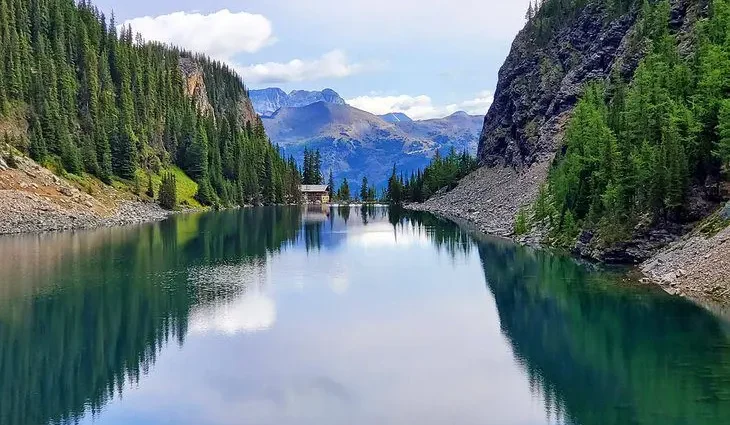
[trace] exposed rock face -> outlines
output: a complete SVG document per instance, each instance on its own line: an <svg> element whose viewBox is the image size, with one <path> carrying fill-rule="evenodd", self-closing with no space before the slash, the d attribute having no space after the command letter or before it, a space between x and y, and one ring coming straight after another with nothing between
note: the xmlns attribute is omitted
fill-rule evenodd
<svg viewBox="0 0 730 425"><path fill-rule="evenodd" d="M479 145L479 159L486 165L527 166L553 154L561 145L563 130L583 89L588 82L606 80L615 71L626 79L630 79L645 51L644 42L636 38L636 23L641 3L637 1L633 9L624 15L615 16L606 1L594 0L584 7L574 19L561 28L544 44L537 43L529 23L516 37L509 55L501 69L494 101L486 117ZM691 51L691 31L697 19L707 14L708 0L672 0L670 26L678 35L681 51Z"/></svg>
<svg viewBox="0 0 730 425"><path fill-rule="evenodd" d="M195 100L196 106L201 113L207 116L213 115L214 111L209 98L205 82L205 77L203 71L200 66L193 58L185 57L179 58L179 67L184 78L184 84L185 94ZM248 122L255 123L257 115L248 97L243 97L240 102L236 105L237 110L237 115L240 119L239 125L244 126Z"/></svg>
<svg viewBox="0 0 730 425"><path fill-rule="evenodd" d="M641 53L628 48L633 26L637 16L636 9L620 17L613 17L603 2L593 2L585 7L571 23L558 30L542 48L534 38L534 32L529 23L518 35L513 43L511 52L500 71L494 102L486 116L479 147L479 159L487 165L527 166L553 153L559 147L563 129L586 82L606 79L616 66L625 75L631 75L638 64Z"/></svg>
<svg viewBox="0 0 730 425"><path fill-rule="evenodd" d="M210 104L204 79L204 75L202 70L198 64L191 58L187 57L181 57L179 61L179 67L184 78L184 87L186 95L195 99L196 106L200 112L206 115L213 115L213 110L212 105Z"/></svg>

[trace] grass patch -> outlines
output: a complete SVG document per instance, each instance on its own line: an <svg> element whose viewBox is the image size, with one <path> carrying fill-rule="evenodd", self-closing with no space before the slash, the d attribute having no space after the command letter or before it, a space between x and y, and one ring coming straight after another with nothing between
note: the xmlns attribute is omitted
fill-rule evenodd
<svg viewBox="0 0 730 425"><path fill-rule="evenodd" d="M698 227L698 231L705 237L710 238L716 235L730 225L730 220L724 218L721 214L722 209L705 219Z"/></svg>
<svg viewBox="0 0 730 425"><path fill-rule="evenodd" d="M176 179L177 197L178 203L181 207L192 208L202 208L202 205L194 198L198 190L198 184L189 177L178 166L171 166L162 170L160 174L151 173L151 176L156 198L158 196L162 180L162 173L169 172L173 174ZM148 184L148 172L142 169L138 169L136 173L137 179L139 183L140 193L141 196L146 196ZM125 180L115 179L113 185L118 188L116 184L123 185L125 190L134 191L134 182Z"/></svg>

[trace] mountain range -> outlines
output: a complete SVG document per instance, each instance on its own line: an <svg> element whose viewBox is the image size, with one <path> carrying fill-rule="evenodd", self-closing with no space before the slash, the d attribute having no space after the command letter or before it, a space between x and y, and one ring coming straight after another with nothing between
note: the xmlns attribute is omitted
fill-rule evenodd
<svg viewBox="0 0 730 425"><path fill-rule="evenodd" d="M292 91L288 94L279 88L267 88L259 90L249 90L249 96L255 109L262 117L269 116L278 110L283 107L303 107L320 101L330 103L344 105L346 102L333 89L325 89L321 91L314 91L296 90Z"/></svg>
<svg viewBox="0 0 730 425"><path fill-rule="evenodd" d="M475 155L479 137L483 124L483 117L470 115L464 112L457 112L447 117L427 120L413 120L404 113L395 112L379 116L350 106L331 88L320 91L293 91L288 94L277 88L249 91L254 108L261 116L268 135L272 142L280 146L286 154L301 158L305 148L319 150L322 158L322 168L325 175L331 169L337 182L346 177L353 187L358 187L363 176L376 185L383 186L395 165L399 171L407 175L425 167L438 149L444 153L453 148L460 152L466 150Z"/></svg>

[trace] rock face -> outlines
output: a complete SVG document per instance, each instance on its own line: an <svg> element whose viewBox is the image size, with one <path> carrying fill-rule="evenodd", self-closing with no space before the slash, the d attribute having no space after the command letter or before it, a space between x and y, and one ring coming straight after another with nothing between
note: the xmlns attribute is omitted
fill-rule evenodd
<svg viewBox="0 0 730 425"><path fill-rule="evenodd" d="M295 90L288 94L279 88L268 88L259 90L251 90L248 92L256 112L263 116L270 116L282 107L304 107L318 102L322 102L340 105L345 105L344 99L332 89L325 89L321 91L315 91Z"/></svg>
<svg viewBox="0 0 730 425"><path fill-rule="evenodd" d="M204 79L204 75L202 70L198 64L191 58L187 57L181 57L179 61L179 67L184 78L184 84L185 94L195 100L195 104L199 111L206 115L213 115L213 109L210 103Z"/></svg>
<svg viewBox="0 0 730 425"><path fill-rule="evenodd" d="M205 82L205 77L200 65L192 58L183 56L179 60L179 67L184 79L184 86L185 94L195 100L196 106L201 113L208 116L213 115L214 111L209 98ZM249 98L243 97L236 106L237 110L237 115L240 120L239 124L244 127L247 122L255 123L257 115Z"/></svg>
<svg viewBox="0 0 730 425"><path fill-rule="evenodd" d="M639 13L640 1L627 13L617 17L611 9L612 2L593 0L581 9L573 19L566 18L564 26L556 30L551 38L542 44L536 40L530 22L516 37L509 55L499 72L499 78L494 101L485 119L479 145L479 159L486 165L528 166L552 155L561 145L563 130L586 83L593 81L605 81L615 71L626 79L630 79L645 51L643 41L636 39L636 21ZM679 35L680 51L690 45L692 24L707 6L707 0L673 0L670 25Z"/></svg>
<svg viewBox="0 0 730 425"><path fill-rule="evenodd" d="M529 23L517 36L512 46L511 52L500 71L494 102L486 116L479 146L479 158L486 165L528 166L553 153L559 147L563 128L585 84L590 81L607 79L614 67L619 67L624 75L632 74L638 63L641 52L628 50L628 43L637 14L635 10L619 17L613 17L603 2L592 2L583 9L572 22L557 31L543 47L534 39L534 32Z"/></svg>

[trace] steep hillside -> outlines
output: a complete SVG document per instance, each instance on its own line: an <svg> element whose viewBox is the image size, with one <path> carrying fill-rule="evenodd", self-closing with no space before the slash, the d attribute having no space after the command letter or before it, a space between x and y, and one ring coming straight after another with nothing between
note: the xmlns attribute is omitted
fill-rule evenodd
<svg viewBox="0 0 730 425"><path fill-rule="evenodd" d="M161 173L180 173L179 185L194 188L196 200L188 199L194 205L238 205L288 201L297 197L298 175L295 163L285 161L268 141L263 126L254 111L240 77L224 65L202 56L167 46L145 42L129 28L117 29L116 24L88 2L75 3L67 0L31 1L7 0L0 3L0 52L4 66L0 67L0 145L4 165L12 166L15 157L27 156L51 170L60 177L84 186L102 183L137 196L146 191L153 195L158 192ZM11 180L0 189L21 190ZM2 190L0 196L15 196Z"/></svg>
<svg viewBox="0 0 730 425"><path fill-rule="evenodd" d="M495 101L486 117L479 145L479 157L485 167L463 180L455 190L431 200L421 208L469 219L488 231L512 237L515 233L532 241L568 248L576 254L607 262L640 263L667 244L672 244L665 253L646 263L643 269L653 278L672 286L671 291L729 293L726 283L730 272L712 273L711 259L722 258L728 221L715 214L706 218L727 200L730 153L730 4L727 0L661 0L653 2L599 0L579 1L545 0L517 37L501 71ZM686 239L681 235L698 228Z"/></svg>
<svg viewBox="0 0 730 425"><path fill-rule="evenodd" d="M536 22L529 22L515 39L510 53L500 71L494 102L485 119L479 146L479 158L487 165L500 164L514 166L528 165L551 156L560 145L562 130L586 82L606 80L614 71L625 77L630 77L637 66L643 50L641 43L631 42L639 9L632 7L624 14L613 7L614 1L590 1L583 7L566 6L564 22L547 24L550 29L541 30Z"/></svg>
<svg viewBox="0 0 730 425"><path fill-rule="evenodd" d="M630 43L639 11L637 6L621 12L614 9L612 0L594 0L574 5L570 2L544 1L545 12L559 13L555 18L537 25L537 21L528 22L515 38L510 52L500 70L494 102L485 117L478 146L478 157L484 167L465 179L459 186L449 193L437 195L419 208L472 220L486 232L507 236L512 236L514 219L519 209L536 199L540 185L546 180L550 163L562 142L563 130L586 82L606 80L615 70L622 75L632 75L643 53L642 43Z"/></svg>
<svg viewBox="0 0 730 425"><path fill-rule="evenodd" d="M445 118L421 121L401 121L393 123L375 115L346 105L324 102L319 102L303 107L284 107L269 117L264 117L263 122L272 142L282 147L285 153L300 157L305 148L321 150L324 170L332 169L335 177L338 181L345 177L356 185L365 175L372 183L382 186L390 175L394 163L405 175L426 166L437 149L448 151L452 147L459 152L467 150L473 154L476 150L478 133L481 126L481 118L458 113Z"/></svg>

